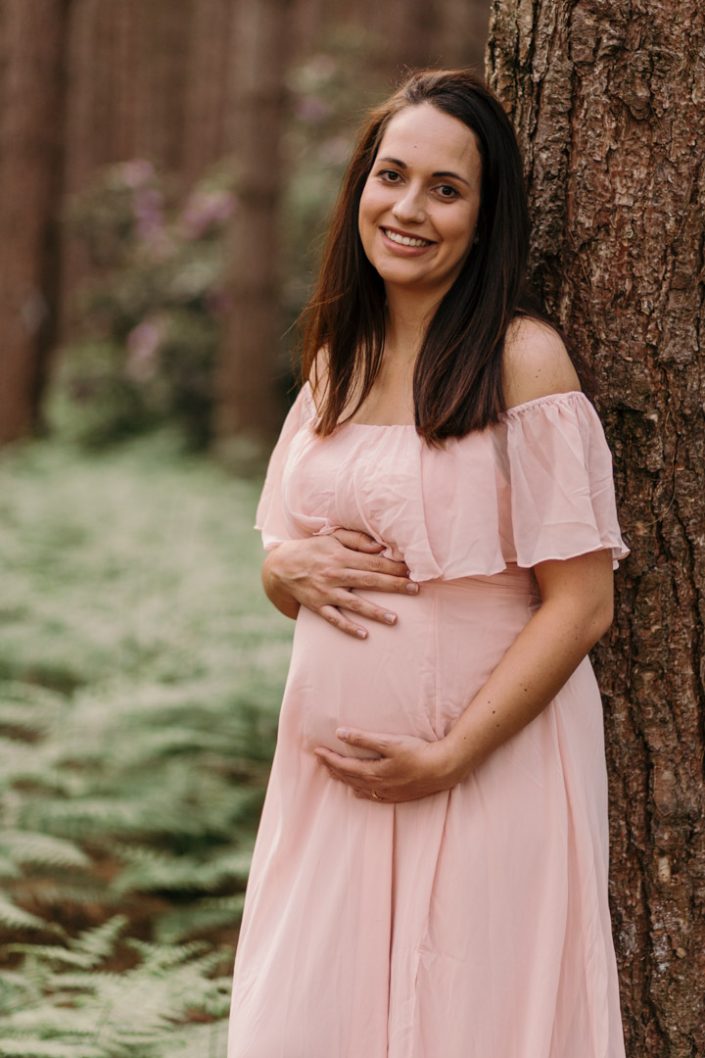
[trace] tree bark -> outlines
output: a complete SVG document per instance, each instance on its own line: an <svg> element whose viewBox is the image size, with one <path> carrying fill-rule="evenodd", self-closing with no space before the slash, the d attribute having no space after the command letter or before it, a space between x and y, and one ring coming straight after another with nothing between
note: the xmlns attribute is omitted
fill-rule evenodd
<svg viewBox="0 0 705 1058"><path fill-rule="evenodd" d="M230 261L226 286L229 302L217 378L216 431L220 453L242 465L260 458L281 422L281 411L276 395L276 362L281 334L278 315L278 228L281 185L280 147L284 102L289 0L261 0L255 5L246 0L239 0L235 9L232 30L230 124L226 139L234 144L238 202L230 232Z"/></svg>
<svg viewBox="0 0 705 1058"><path fill-rule="evenodd" d="M54 343L58 261L56 219L61 191L62 130L64 91L63 58L69 0L6 0L1 12L4 56L0 129L0 241L3 263L0 285L0 317L4 329L0 358L0 444L24 438L35 432L39 424L40 399L46 378L48 355Z"/></svg>
<svg viewBox="0 0 705 1058"><path fill-rule="evenodd" d="M705 8L694 0L493 0L487 56L488 77L513 118L523 152L534 223L532 269L536 287L576 348L594 365L598 379L597 401L614 454L622 523L632 554L617 576L618 604L615 625L595 656L604 699L611 798L611 897L628 1053L633 1058L694 1058L705 1053L705 850L703 843L705 548L705 226Z"/></svg>

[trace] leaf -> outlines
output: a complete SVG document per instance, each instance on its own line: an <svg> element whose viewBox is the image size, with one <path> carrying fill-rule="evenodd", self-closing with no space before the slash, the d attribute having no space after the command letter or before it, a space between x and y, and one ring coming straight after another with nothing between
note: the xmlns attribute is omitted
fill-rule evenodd
<svg viewBox="0 0 705 1058"><path fill-rule="evenodd" d="M49 923L19 907L0 892L0 923L12 929L39 929L46 930L51 927Z"/></svg>
<svg viewBox="0 0 705 1058"><path fill-rule="evenodd" d="M81 848L74 842L42 833L19 830L0 830L0 848L7 852L16 863L46 866L86 868L91 865L91 860Z"/></svg>
<svg viewBox="0 0 705 1058"><path fill-rule="evenodd" d="M58 1040L43 1039L38 1037L23 1036L18 1038L0 1037L0 1054L5 1058L107 1058L104 1049L95 1046L72 1042L62 1042Z"/></svg>

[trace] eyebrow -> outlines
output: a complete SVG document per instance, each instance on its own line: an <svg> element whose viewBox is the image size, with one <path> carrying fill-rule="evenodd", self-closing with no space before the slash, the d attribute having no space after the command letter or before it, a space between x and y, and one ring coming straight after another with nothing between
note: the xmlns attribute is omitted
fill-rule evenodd
<svg viewBox="0 0 705 1058"><path fill-rule="evenodd" d="M458 174L451 171L437 171L431 174L433 178L451 178L469 186L469 182ZM407 170L408 168L407 164L401 160L390 157L386 157L379 159L379 161L391 163L403 170Z"/></svg>

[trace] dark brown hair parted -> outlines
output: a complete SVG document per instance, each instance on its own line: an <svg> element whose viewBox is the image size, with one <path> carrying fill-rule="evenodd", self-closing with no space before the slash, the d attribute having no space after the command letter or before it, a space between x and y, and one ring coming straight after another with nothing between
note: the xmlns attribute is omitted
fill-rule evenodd
<svg viewBox="0 0 705 1058"><path fill-rule="evenodd" d="M385 293L383 281L366 256L358 233L358 209L362 192L389 120L406 107L428 103L465 124L475 134L482 161L481 200L476 232L479 237L454 283L445 294L427 328L415 365L413 390L417 431L431 444L448 437L459 437L492 424L505 408L502 385L502 354L506 330L515 315L545 318L530 302L525 284L529 242L529 219L521 160L515 134L499 100L476 74L467 70L428 70L415 73L386 102L373 110L361 132L346 173L327 236L317 287L303 313L302 381L315 371L318 350L326 348L327 377L316 431L325 436L334 430L354 392L359 392L358 409L372 387L382 361L385 330Z"/></svg>

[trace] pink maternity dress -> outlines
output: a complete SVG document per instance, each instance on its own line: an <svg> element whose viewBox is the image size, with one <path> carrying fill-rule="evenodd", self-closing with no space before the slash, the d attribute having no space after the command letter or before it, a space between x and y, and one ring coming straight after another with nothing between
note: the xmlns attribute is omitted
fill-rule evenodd
<svg viewBox="0 0 705 1058"><path fill-rule="evenodd" d="M342 527L362 530L386 545L385 555L404 559L421 589L417 597L365 592L367 596L399 613L396 627L370 622L368 640L349 638L304 607L298 614L272 769L256 843L235 966L228 1058L623 1058L624 1050L607 892L608 849L606 784L601 701L591 665L586 657L545 711L452 790L399 805L363 800L331 776L311 751L320 745L351 753L334 735L338 725L438 739L447 733L540 603L532 565L610 548L614 567L628 554L616 517L610 453L594 407L580 391L549 395L512 408L492 427L431 449L410 426L344 425L326 439L314 435L315 407L307 384L291 409L271 458L256 518L265 547Z"/></svg>

